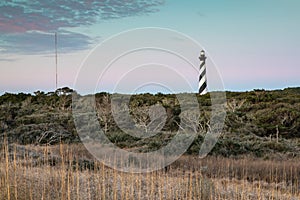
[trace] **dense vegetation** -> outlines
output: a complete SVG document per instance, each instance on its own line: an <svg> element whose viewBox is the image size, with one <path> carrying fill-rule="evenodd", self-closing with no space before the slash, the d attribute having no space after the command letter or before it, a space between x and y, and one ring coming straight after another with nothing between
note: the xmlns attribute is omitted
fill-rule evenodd
<svg viewBox="0 0 300 200"><path fill-rule="evenodd" d="M259 90L244 92L226 92L227 99L226 106L227 115L225 121L225 125L220 139L211 153L224 156L236 156L246 154L250 154L261 157L274 153L283 153L289 156L298 156L300 147L300 88L286 88L288 89L271 91ZM5 137L11 142L22 144L55 144L61 142L67 143L80 141L76 131L72 114L72 96L73 90L66 87L50 93L38 91L33 94L26 94L22 93L16 94L6 93L0 96L0 137ZM130 113L135 124L147 131L151 118L148 108L154 105L162 105L166 112L166 122L158 134L150 138L142 139L123 133L115 122L111 112L111 94L99 92L96 96L96 106L100 125L110 140L122 148L134 148L139 151L152 151L168 143L179 129L181 109L175 94L145 94L133 95L130 99ZM202 96L197 95L201 114L197 120L199 132L205 133L209 128L211 105L209 94ZM187 152L191 154L198 152L205 135L200 133Z"/></svg>

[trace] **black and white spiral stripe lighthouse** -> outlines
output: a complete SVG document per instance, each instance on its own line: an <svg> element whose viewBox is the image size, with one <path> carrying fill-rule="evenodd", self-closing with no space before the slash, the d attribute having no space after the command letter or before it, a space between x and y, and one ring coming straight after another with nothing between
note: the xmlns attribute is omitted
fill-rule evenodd
<svg viewBox="0 0 300 200"><path fill-rule="evenodd" d="M200 58L199 56L200 61L200 65L199 78L199 94L202 95L206 94L207 92L207 85L206 68L206 59L207 57L205 56L205 52L203 49L200 53Z"/></svg>

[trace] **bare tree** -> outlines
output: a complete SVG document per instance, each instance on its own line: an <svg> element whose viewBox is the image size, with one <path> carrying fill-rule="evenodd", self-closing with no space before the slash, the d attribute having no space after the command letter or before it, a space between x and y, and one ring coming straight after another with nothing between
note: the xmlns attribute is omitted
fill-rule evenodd
<svg viewBox="0 0 300 200"><path fill-rule="evenodd" d="M239 109L243 106L246 101L246 99L240 100L242 101L238 101L235 99L231 99L227 101L227 109L232 112L234 112L238 109Z"/></svg>
<svg viewBox="0 0 300 200"><path fill-rule="evenodd" d="M135 107L131 109L131 115L136 127L141 128L147 133L157 132L161 130L165 124L167 117L165 109L162 105L158 104L154 104L156 105L149 106Z"/></svg>
<svg viewBox="0 0 300 200"><path fill-rule="evenodd" d="M96 105L98 116L98 120L99 118L100 124L104 125L103 126L103 129L106 134L109 130L110 126L112 126L114 122L111 112L111 103L110 99L109 94L106 94L102 96L101 102L100 103L100 99L96 99Z"/></svg>
<svg viewBox="0 0 300 200"><path fill-rule="evenodd" d="M189 130L195 132L196 132L201 135L205 134L206 131L210 130L210 121L209 112L205 111L204 111L201 113L199 113L193 110L189 110L182 112L180 115L180 123L176 122L176 123L181 130Z"/></svg>

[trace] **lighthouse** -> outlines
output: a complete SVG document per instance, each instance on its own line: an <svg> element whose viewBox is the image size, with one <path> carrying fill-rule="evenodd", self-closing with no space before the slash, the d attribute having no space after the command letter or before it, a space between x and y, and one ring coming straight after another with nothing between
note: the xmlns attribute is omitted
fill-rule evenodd
<svg viewBox="0 0 300 200"><path fill-rule="evenodd" d="M200 58L199 56L200 62L199 79L199 94L202 95L206 94L207 92L207 86L206 69L206 59L207 57L205 56L205 52L203 49L200 53Z"/></svg>

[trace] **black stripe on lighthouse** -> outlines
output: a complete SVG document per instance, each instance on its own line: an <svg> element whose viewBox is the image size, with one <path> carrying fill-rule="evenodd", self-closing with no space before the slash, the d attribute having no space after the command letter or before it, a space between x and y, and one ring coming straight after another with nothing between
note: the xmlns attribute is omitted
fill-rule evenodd
<svg viewBox="0 0 300 200"><path fill-rule="evenodd" d="M204 68L204 69L200 75L199 78L199 83L200 81L206 74L206 68Z"/></svg>
<svg viewBox="0 0 300 200"><path fill-rule="evenodd" d="M200 61L199 82L199 94L202 95L206 94L207 92L207 86L206 69L205 62L206 60L205 51L202 50L200 53L200 58L199 56Z"/></svg>

